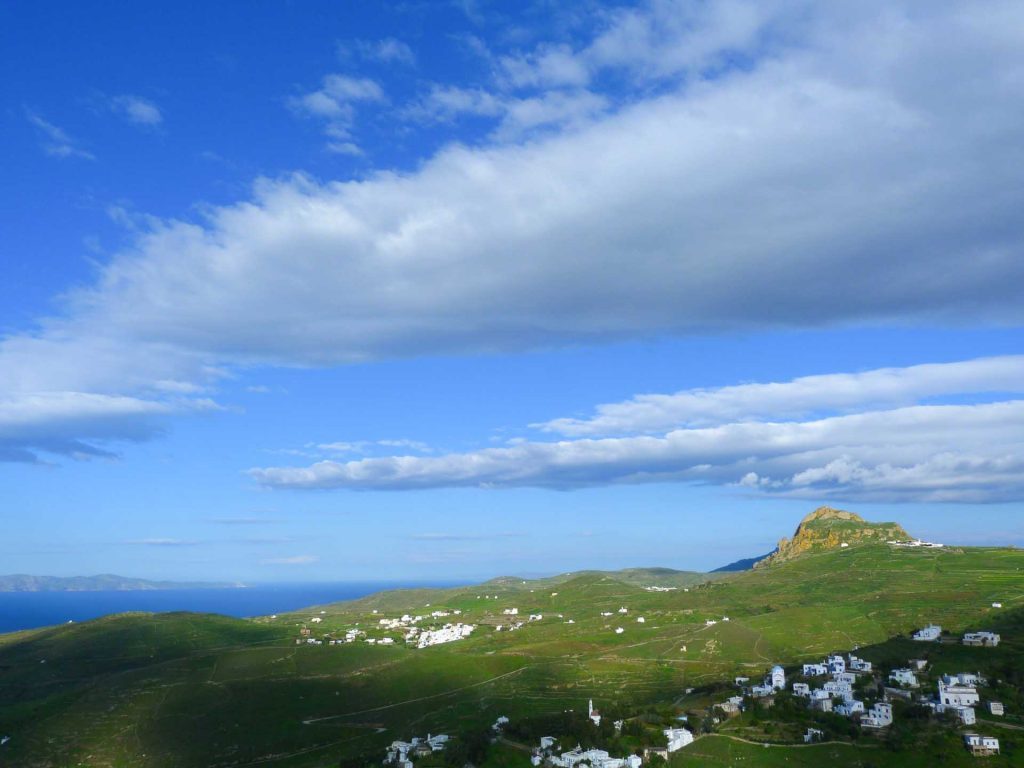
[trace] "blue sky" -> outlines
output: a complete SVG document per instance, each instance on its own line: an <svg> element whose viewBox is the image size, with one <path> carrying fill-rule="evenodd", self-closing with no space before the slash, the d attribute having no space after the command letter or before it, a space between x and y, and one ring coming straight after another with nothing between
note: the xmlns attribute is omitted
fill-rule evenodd
<svg viewBox="0 0 1024 768"><path fill-rule="evenodd" d="M1016 3L832 3L652 0L639 3L415 3L104 4L40 3L0 9L0 56L4 70L0 335L0 571L65 575L105 571L152 577L281 580L470 578L646 564L702 569L763 552L819 502L903 522L916 534L955 542L1024 544L1024 400L1022 200L1024 20Z"/></svg>

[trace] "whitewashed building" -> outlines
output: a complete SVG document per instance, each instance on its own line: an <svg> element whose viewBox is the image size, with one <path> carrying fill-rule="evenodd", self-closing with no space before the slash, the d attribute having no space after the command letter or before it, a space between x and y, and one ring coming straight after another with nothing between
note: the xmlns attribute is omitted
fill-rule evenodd
<svg viewBox="0 0 1024 768"><path fill-rule="evenodd" d="M977 646L994 647L999 645L1001 639L999 634L988 631L973 632L965 633L962 639L962 644L970 646Z"/></svg>
<svg viewBox="0 0 1024 768"><path fill-rule="evenodd" d="M667 749L671 753L676 751L694 742L693 734L688 730L684 728L670 728L663 731L668 741Z"/></svg>
<svg viewBox="0 0 1024 768"><path fill-rule="evenodd" d="M972 685L954 684L947 684L945 680L940 680L938 684L938 695L939 703L946 705L950 705L970 707L980 702L980 697L976 688Z"/></svg>
<svg viewBox="0 0 1024 768"><path fill-rule="evenodd" d="M898 684L907 686L912 688L916 688L920 685L916 675L913 671L907 668L899 668L891 671L889 675L889 680Z"/></svg>
<svg viewBox="0 0 1024 768"><path fill-rule="evenodd" d="M892 704L880 702L874 704L868 712L862 717L860 722L862 727L869 728L882 728L887 727L892 724L893 720Z"/></svg>
<svg viewBox="0 0 1024 768"><path fill-rule="evenodd" d="M998 755L1000 751L999 739L993 737L983 736L976 734L964 734L965 747L975 756L983 756Z"/></svg>
<svg viewBox="0 0 1024 768"><path fill-rule="evenodd" d="M940 639L942 630L940 625L929 624L925 627L913 633L912 639L916 641L931 642L936 642Z"/></svg>

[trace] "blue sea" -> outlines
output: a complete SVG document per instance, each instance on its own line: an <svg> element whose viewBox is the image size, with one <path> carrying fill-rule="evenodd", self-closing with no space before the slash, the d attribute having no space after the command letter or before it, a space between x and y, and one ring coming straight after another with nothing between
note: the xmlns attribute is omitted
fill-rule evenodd
<svg viewBox="0 0 1024 768"><path fill-rule="evenodd" d="M66 623L70 621L80 622L113 613L132 611L164 612L173 611L209 612L238 617L258 616L295 610L309 606L359 598L383 590L405 588L459 586L454 582L408 583L384 582L342 582L326 583L256 585L243 588L119 591L65 592L0 592L0 633Z"/></svg>

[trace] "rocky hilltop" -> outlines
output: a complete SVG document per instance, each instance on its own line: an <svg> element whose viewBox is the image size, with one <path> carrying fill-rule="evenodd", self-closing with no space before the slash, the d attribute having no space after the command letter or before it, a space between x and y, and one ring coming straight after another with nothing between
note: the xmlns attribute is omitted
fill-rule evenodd
<svg viewBox="0 0 1024 768"><path fill-rule="evenodd" d="M775 551L755 564L755 569L784 562L808 552L839 548L845 544L851 546L867 542L882 542L890 540L906 540L912 538L898 523L870 523L855 513L822 505L803 518L791 538L781 538Z"/></svg>

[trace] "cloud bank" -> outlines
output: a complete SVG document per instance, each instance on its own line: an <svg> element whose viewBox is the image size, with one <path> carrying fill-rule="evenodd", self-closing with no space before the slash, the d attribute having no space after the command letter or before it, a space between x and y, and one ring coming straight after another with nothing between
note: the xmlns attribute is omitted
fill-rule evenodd
<svg viewBox="0 0 1024 768"><path fill-rule="evenodd" d="M774 385L748 385L664 396L681 420L710 423L714 426L676 426L656 434L580 438L550 442L518 441L511 446L431 457L405 455L347 461L320 461L306 467L274 467L254 469L249 472L262 485L282 489L354 489L399 490L450 487L533 487L564 489L622 484L678 482L732 486L762 493L802 498L874 501L960 502L998 502L1024 499L1024 400L915 405L893 408L873 408L878 402L911 401L941 394L959 399L969 393L998 391L1020 395L1024 390L1022 358L1010 357L853 374L809 377ZM624 423L649 429L653 422L666 428L666 410L630 412L635 399L619 411L585 422L558 420L552 424L584 425L590 435L603 423L613 431L622 431ZM801 401L822 408L860 411L800 420L784 420L775 410L802 415ZM986 372L998 372L990 384Z"/></svg>

